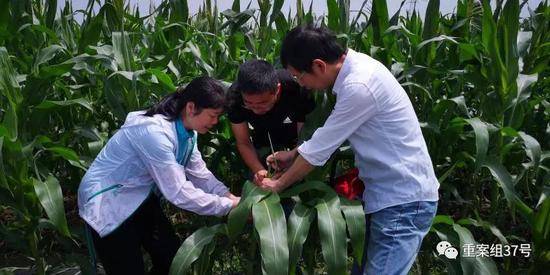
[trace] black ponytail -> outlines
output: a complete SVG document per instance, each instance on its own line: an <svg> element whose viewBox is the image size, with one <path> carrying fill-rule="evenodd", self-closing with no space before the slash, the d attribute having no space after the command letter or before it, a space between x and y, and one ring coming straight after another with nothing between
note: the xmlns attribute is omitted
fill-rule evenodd
<svg viewBox="0 0 550 275"><path fill-rule="evenodd" d="M149 108L144 115L147 116L152 116L156 114L161 114L167 117L169 121L173 121L178 118L188 102L193 102L198 113L207 108L217 109L225 107L225 99L224 90L219 81L212 78L204 76L193 79L186 87L180 87L173 93L168 95L161 99L161 101Z"/></svg>

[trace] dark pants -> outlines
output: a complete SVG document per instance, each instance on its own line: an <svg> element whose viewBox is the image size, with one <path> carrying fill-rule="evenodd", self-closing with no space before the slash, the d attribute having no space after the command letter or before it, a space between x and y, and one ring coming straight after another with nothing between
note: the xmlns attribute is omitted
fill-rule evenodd
<svg viewBox="0 0 550 275"><path fill-rule="evenodd" d="M171 224L162 211L158 197L152 193L136 211L133 215L129 218L118 228L113 232L102 238L94 230L90 228L93 241L96 252L107 274L145 274L143 257L141 248L143 247L149 254L152 260L153 267L150 274L168 274L171 263L181 243L180 239L175 234Z"/></svg>

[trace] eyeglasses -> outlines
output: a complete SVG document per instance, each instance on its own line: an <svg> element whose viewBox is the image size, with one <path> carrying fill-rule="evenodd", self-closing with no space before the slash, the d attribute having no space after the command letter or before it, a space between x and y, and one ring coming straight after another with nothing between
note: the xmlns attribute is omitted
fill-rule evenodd
<svg viewBox="0 0 550 275"><path fill-rule="evenodd" d="M301 72L299 76L295 76L295 75L292 76L293 78L296 82L300 82L303 77L304 76L306 72L304 71L302 72Z"/></svg>
<svg viewBox="0 0 550 275"><path fill-rule="evenodd" d="M243 101L241 107L242 107L249 110L258 109L262 109L266 108L271 109L271 107L275 104L279 97L279 92L272 94L273 95L268 98L264 98L264 100L258 103L249 103L243 99Z"/></svg>

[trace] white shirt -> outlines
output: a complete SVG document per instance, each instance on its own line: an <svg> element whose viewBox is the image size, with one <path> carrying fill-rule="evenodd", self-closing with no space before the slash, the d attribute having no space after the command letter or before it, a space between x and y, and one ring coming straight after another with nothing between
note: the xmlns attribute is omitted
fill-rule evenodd
<svg viewBox="0 0 550 275"><path fill-rule="evenodd" d="M181 208L202 215L225 215L231 210L232 201L224 196L229 189L219 181L207 168L195 144L189 161L185 168L175 160L179 149L175 122L167 121L163 115L156 115L152 117L143 116L144 111L129 113L123 126L109 141L96 158L82 180L78 192L79 215L102 237L110 233L135 212L150 194L155 186L168 201Z"/></svg>
<svg viewBox="0 0 550 275"><path fill-rule="evenodd" d="M359 170L359 176L366 186L363 195L366 213L372 213L387 207L418 201L437 201L439 184L435 175L430 157L413 107L405 91L385 66L367 55L349 49L333 87L333 92L336 96L336 104L324 125L316 130L311 139L303 143L298 149L301 156L312 165L321 166L328 160L331 155L345 140L349 140L355 156L355 164Z"/></svg>

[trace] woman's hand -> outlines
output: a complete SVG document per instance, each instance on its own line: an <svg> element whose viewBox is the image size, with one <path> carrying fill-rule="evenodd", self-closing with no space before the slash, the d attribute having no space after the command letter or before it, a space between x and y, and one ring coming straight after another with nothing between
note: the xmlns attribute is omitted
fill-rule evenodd
<svg viewBox="0 0 550 275"><path fill-rule="evenodd" d="M232 208L234 208L238 205L240 201L240 197L234 195L230 192L228 192L225 194L225 198L226 197L232 200L233 204L232 203Z"/></svg>

